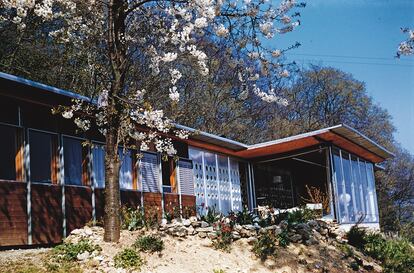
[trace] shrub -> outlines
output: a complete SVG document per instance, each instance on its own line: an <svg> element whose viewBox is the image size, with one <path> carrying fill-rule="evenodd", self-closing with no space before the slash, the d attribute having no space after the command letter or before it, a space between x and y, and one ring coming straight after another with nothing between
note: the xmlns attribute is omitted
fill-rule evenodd
<svg viewBox="0 0 414 273"><path fill-rule="evenodd" d="M286 215L286 220L288 223L288 227L293 226L299 223L304 223L310 220L312 220L316 219L316 215L314 211L305 207L295 210L291 211L289 211Z"/></svg>
<svg viewBox="0 0 414 273"><path fill-rule="evenodd" d="M279 246L283 247L287 247L289 245L290 241L288 236L288 232L287 230L283 230L280 234L277 235L278 243L279 241Z"/></svg>
<svg viewBox="0 0 414 273"><path fill-rule="evenodd" d="M203 220L211 224L217 221L220 217L220 213L217 212L215 206L211 207L209 207L207 208L207 212L205 216L202 216L202 220Z"/></svg>
<svg viewBox="0 0 414 273"><path fill-rule="evenodd" d="M125 248L125 249L116 254L114 258L115 267L117 268L132 269L139 269L143 263L141 258L139 254L133 249L129 248Z"/></svg>
<svg viewBox="0 0 414 273"><path fill-rule="evenodd" d="M236 217L236 222L241 225L252 224L254 223L254 219L255 217L253 213L248 210L248 208L244 207L242 211L237 212Z"/></svg>
<svg viewBox="0 0 414 273"><path fill-rule="evenodd" d="M160 252L164 249L164 245L163 241L159 238L154 236L142 236L136 240L133 246L138 249L142 251L154 253L152 252Z"/></svg>
<svg viewBox="0 0 414 273"><path fill-rule="evenodd" d="M266 260L266 258L270 256L274 256L276 253L276 245L275 238L269 233L265 233L260 237L258 241L254 243L253 251L257 257L258 257L262 260Z"/></svg>
<svg viewBox="0 0 414 273"><path fill-rule="evenodd" d="M143 211L138 207L135 209L122 206L120 212L121 210L121 225L122 229L126 229L132 231L132 230L136 230L144 226L144 218Z"/></svg>
<svg viewBox="0 0 414 273"><path fill-rule="evenodd" d="M214 224L215 227L217 236L216 240L213 241L213 246L217 249L218 249L229 252L232 241L232 229L231 225L222 220Z"/></svg>
<svg viewBox="0 0 414 273"><path fill-rule="evenodd" d="M226 272L222 269L215 269L214 268L213 273L224 273Z"/></svg>
<svg viewBox="0 0 414 273"><path fill-rule="evenodd" d="M358 225L355 225L351 227L351 229L347 232L347 236L348 242L349 244L358 248L362 250L363 249L366 242L365 237L366 239L367 234L366 230L357 226Z"/></svg>
<svg viewBox="0 0 414 273"><path fill-rule="evenodd" d="M371 234L366 234L364 237L364 242L363 251L368 255L378 260L382 260L383 251L386 245L386 240L381 234L377 233L369 233Z"/></svg>
<svg viewBox="0 0 414 273"><path fill-rule="evenodd" d="M99 251L103 250L98 245L94 245L88 240L82 239L84 240L81 240L77 243L64 243L55 247L53 250L53 254L54 254L56 259L60 261L74 261L77 259L77 255L81 254L82 253L87 252L91 253L95 251Z"/></svg>

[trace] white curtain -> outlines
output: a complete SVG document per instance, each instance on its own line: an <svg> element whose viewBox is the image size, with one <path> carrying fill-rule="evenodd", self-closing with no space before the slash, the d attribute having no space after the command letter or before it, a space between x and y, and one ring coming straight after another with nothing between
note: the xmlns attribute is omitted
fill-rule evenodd
<svg viewBox="0 0 414 273"><path fill-rule="evenodd" d="M94 144L93 148L92 149L92 159L93 157L92 166L92 178L94 182L95 187L100 188L104 188L105 186L105 165L104 161L105 155L105 151L104 146Z"/></svg>
<svg viewBox="0 0 414 273"><path fill-rule="evenodd" d="M82 185L82 146L80 140L64 137L63 140L64 165L65 184L72 185Z"/></svg>

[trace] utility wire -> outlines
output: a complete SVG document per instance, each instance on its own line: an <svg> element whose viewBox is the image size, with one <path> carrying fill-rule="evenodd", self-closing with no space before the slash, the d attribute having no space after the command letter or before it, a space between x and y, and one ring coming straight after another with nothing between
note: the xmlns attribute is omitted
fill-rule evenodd
<svg viewBox="0 0 414 273"><path fill-rule="evenodd" d="M395 60L395 58L391 58L375 57L360 56L340 55L335 55L319 54L315 54L297 53L286 53L286 55L299 56L304 56L319 57L338 58L342 58L359 59L378 60L385 60L390 61ZM411 60L403 59L398 59L398 61L404 61L409 62L414 64L414 62L409 61Z"/></svg>
<svg viewBox="0 0 414 273"><path fill-rule="evenodd" d="M412 65L404 64L400 64L382 63L360 62L342 61L333 60L319 59L301 59L300 61L314 62L318 62L337 63L350 64L369 65L386 66L390 66L409 67L413 67L414 69L414 64Z"/></svg>

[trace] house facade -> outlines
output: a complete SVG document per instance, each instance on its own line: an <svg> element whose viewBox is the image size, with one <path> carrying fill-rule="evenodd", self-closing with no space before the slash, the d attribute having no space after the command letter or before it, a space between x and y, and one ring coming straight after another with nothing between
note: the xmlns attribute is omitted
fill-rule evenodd
<svg viewBox="0 0 414 273"><path fill-rule="evenodd" d="M325 195L327 201L322 205L324 218L335 220L345 227L358 222L374 227L379 227L379 219L374 174L375 165L393 156L390 152L347 125L340 125L286 138L253 145L249 145L183 126L175 126L195 132L187 140L174 139L179 160L162 161L156 152L143 152L141 157L136 156L140 151L119 148L122 161L120 173L120 195L122 204L128 207L142 207L145 213L159 220L169 214L192 215L205 212L209 208L224 213L241 210L246 206L252 211L259 206L267 206L285 209L313 202L312 195L317 193ZM72 121L50 113L53 106L70 104L72 99L88 99L80 95L0 72L0 247L59 243L71 230L81 227L90 220L101 220L104 212L104 137L96 130L86 133L78 133Z"/></svg>

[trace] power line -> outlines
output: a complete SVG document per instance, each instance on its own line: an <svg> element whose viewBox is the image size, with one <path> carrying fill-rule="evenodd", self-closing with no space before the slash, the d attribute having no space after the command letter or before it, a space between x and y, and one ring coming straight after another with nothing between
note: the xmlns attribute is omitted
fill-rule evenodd
<svg viewBox="0 0 414 273"><path fill-rule="evenodd" d="M338 58L342 58L359 59L378 60L386 60L388 61L395 60L395 58L391 58L375 57L360 56L342 55L337 55L319 54L315 54L297 53L286 53L286 55L299 56L304 56L319 57ZM404 61L409 62L414 64L414 62L409 61L411 60L402 59L398 59L398 61Z"/></svg>
<svg viewBox="0 0 414 273"><path fill-rule="evenodd" d="M382 63L375 63L359 62L341 61L332 60L318 59L302 59L302 61L315 62L324 62L350 64L369 65L386 66L390 66L409 67L413 67L414 69L414 64L412 65L404 64L400 64Z"/></svg>

